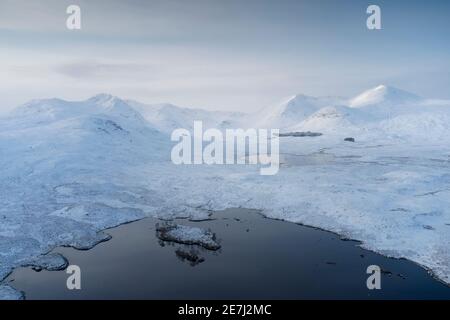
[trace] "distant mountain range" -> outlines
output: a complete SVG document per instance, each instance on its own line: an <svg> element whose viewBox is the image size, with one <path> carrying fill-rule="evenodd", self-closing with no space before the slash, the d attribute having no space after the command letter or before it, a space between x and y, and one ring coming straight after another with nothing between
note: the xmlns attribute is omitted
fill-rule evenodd
<svg viewBox="0 0 450 320"><path fill-rule="evenodd" d="M16 130L35 127L48 128L53 126L55 130L71 129L72 133L95 128L100 133L118 134L126 132L134 136L136 142L139 134L150 133L154 137L161 137L171 133L176 128L192 129L193 121L202 120L205 128L278 128L281 132L304 131L315 131L323 133L338 133L378 132L385 131L391 134L415 136L427 127L432 131L426 135L439 134L450 129L450 101L424 99L414 94L392 87L381 85L348 99L340 97L313 97L300 94L289 98L276 105L266 107L255 113L249 114L233 112L223 112L184 108L170 104L145 104L131 100L125 100L106 94L100 94L84 101L71 102L58 99L34 100L19 107L9 114L2 130L12 129Z"/></svg>
<svg viewBox="0 0 450 320"><path fill-rule="evenodd" d="M412 93L392 87L381 85L364 92L353 98L348 99L340 97L311 97L303 95L297 95L277 105L262 109L255 118L254 125L262 127L272 127L279 128L283 131L318 131L324 133L350 133L367 132L380 133L384 130L386 134L404 135L406 137L418 135L423 128L431 127L433 132L426 133L430 138L432 134L442 134L442 130L450 130L450 125L446 124L450 118L450 101L424 99Z"/></svg>

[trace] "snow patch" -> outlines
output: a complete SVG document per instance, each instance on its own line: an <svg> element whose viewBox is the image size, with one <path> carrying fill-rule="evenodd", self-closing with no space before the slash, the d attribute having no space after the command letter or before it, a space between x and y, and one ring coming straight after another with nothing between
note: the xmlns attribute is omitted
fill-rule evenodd
<svg viewBox="0 0 450 320"><path fill-rule="evenodd" d="M24 300L25 297L23 292L17 290L8 285L0 285L0 300Z"/></svg>

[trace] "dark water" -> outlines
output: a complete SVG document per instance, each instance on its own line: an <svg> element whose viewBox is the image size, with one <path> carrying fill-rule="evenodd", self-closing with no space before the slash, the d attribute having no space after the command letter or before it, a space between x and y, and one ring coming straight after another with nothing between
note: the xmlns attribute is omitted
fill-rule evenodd
<svg viewBox="0 0 450 320"><path fill-rule="evenodd" d="M36 272L29 268L18 269L8 279L14 287L25 292L27 299L243 299L345 299L349 298L364 299L450 299L450 288L433 279L425 270L408 261L391 259L360 249L355 241L343 241L331 233L290 223L265 219L253 210L233 209L213 214L213 221L192 222L180 219L178 223L210 229L216 234L222 246L219 251L210 251L193 246L165 243L161 243L155 236L156 219L147 219L108 230L113 239L87 251L80 251L70 248L58 248L54 252L61 252L71 263L81 267L81 290L70 291L66 287L67 274L63 271L46 271ZM366 286L366 268L370 265L379 265L384 271L381 280L382 290L369 291ZM204 262L194 265L176 255L176 251L187 251L195 249Z"/></svg>

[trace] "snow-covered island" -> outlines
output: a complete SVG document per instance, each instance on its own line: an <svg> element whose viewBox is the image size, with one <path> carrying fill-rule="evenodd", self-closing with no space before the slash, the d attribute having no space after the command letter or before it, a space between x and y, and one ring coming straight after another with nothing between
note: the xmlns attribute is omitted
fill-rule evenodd
<svg viewBox="0 0 450 320"><path fill-rule="evenodd" d="M267 107L254 114L241 114L182 108L170 104L148 105L103 94L81 101L70 102L58 99L36 100L21 106L0 120L0 279L4 279L15 267L40 264L44 268L58 268L64 260L42 260L42 255L59 245L87 249L109 237L101 232L107 228L150 216L168 220L180 217L194 219L206 219L210 211L236 207L258 209L268 217L319 227L362 242L363 247L389 256L409 259L428 269L443 282L450 283L450 101L425 99L399 89L386 86L378 86L352 98L294 96L277 105ZM315 132L322 134L314 137L284 136L280 138L280 170L276 176L260 176L257 166L209 166L205 165L177 166L170 162L170 134L174 128L190 128L195 120L202 120L209 128L280 128L280 133ZM23 297L9 286L0 287L0 298ZM356 142L343 141L352 136Z"/></svg>
<svg viewBox="0 0 450 320"><path fill-rule="evenodd" d="M165 223L156 227L157 236L160 240L190 245L198 245L203 247L209 250L217 250L221 248L220 244L216 240L215 234L210 231L195 227L191 227L187 226L169 223Z"/></svg>

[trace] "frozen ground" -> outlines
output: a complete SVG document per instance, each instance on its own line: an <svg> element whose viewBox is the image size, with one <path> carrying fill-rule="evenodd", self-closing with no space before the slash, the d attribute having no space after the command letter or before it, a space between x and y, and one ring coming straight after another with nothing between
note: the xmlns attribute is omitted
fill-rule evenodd
<svg viewBox="0 0 450 320"><path fill-rule="evenodd" d="M211 211L235 207L260 209L267 216L322 228L362 242L364 247L389 256L407 258L429 269L442 281L450 283L450 104L444 101L432 102L381 85L352 100L346 105L330 105L334 99L304 98L277 106L269 116L258 120L269 128L269 121L286 125L286 132L309 131L325 133L317 137L281 137L281 169L276 176L261 176L256 166L174 166L169 159L171 146L167 131L150 124L160 118L151 112L150 122L127 102L108 95L100 95L83 102L67 102L56 99L35 101L20 107L6 118L0 120L0 280L15 267L42 262L43 266L54 266L59 262L41 256L56 246L62 245L85 249L109 238L104 229L148 216L166 219L179 217L206 219ZM230 120L221 120L218 115L209 117L209 126L238 123L249 126L261 114ZM21 297L9 287L1 286L0 298ZM175 119L191 119L200 113L183 110L184 116ZM342 141L345 137L355 137L356 143Z"/></svg>
<svg viewBox="0 0 450 320"><path fill-rule="evenodd" d="M24 298L24 294L8 285L0 285L0 300L23 300Z"/></svg>

